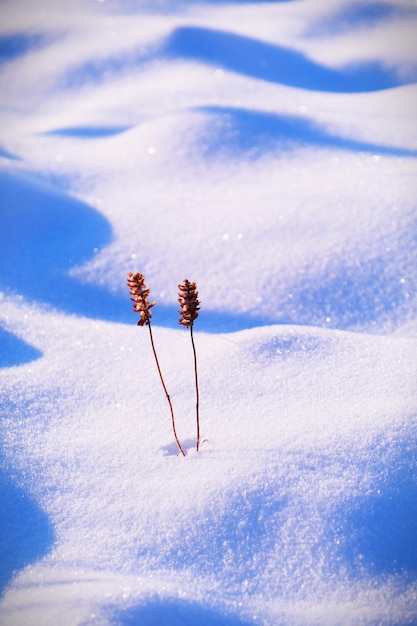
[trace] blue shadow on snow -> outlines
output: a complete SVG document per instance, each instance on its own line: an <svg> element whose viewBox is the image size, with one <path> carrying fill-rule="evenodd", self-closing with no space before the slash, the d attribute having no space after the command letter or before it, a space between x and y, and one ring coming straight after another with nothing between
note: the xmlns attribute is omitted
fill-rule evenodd
<svg viewBox="0 0 417 626"><path fill-rule="evenodd" d="M11 160L20 160L20 157L17 156L9 152L0 146L0 156L1 158L5 158Z"/></svg>
<svg viewBox="0 0 417 626"><path fill-rule="evenodd" d="M332 134L323 127L304 116L283 115L232 107L207 106L195 109L224 118L224 128L218 133L218 137L214 136L212 129L211 144L207 154L226 148L241 152L257 151L261 154L267 150L274 150L278 145L280 149L289 150L303 145L326 148L391 156L417 157L417 150L375 144L363 141L359 141Z"/></svg>
<svg viewBox="0 0 417 626"><path fill-rule="evenodd" d="M396 18L405 18L410 17L416 14L416 7L396 6L379 2L364 2L360 3L345 4L341 9L330 15L327 19L322 17L319 22L314 23L309 34L316 37L325 34L331 34L338 33L356 29L359 27L372 27L384 21Z"/></svg>
<svg viewBox="0 0 417 626"><path fill-rule="evenodd" d="M337 535L338 543L337 555L341 556L353 578L365 572L374 576L401 575L417 581L417 485L415 479L417 464L415 440L409 438L397 444L400 449L388 466L380 466L380 462L375 464L374 471L375 477L369 489L369 494L348 500L343 507L334 513L327 535L332 542ZM371 467L366 459L367 471ZM413 422L414 416L409 421Z"/></svg>
<svg viewBox="0 0 417 626"><path fill-rule="evenodd" d="M27 492L14 484L11 478L0 470L0 594L3 593L15 574L24 567L40 559L48 553L54 542L54 533L46 515Z"/></svg>
<svg viewBox="0 0 417 626"><path fill-rule="evenodd" d="M119 321L126 304L126 299L112 294L103 287L83 284L67 275L72 268L93 258L96 251L111 242L112 230L107 220L98 212L87 205L30 178L1 172L0 177L1 200L0 225L0 287L6 291L23 295L27 299L45 303L65 312Z"/></svg>
<svg viewBox="0 0 417 626"><path fill-rule="evenodd" d="M154 598L141 605L121 610L114 613L110 623L115 626L160 626L254 626L253 622L197 603L181 599L161 598Z"/></svg>
<svg viewBox="0 0 417 626"><path fill-rule="evenodd" d="M384 485L379 494L358 501L355 508L348 513L345 522L345 530L347 538L345 542L346 552L346 560L352 568L359 564L364 566L376 575L387 574L408 574L417 580L417 485L411 477L406 480L399 480L397 485Z"/></svg>
<svg viewBox="0 0 417 626"><path fill-rule="evenodd" d="M41 351L20 339L15 335L0 327L0 367L9 367L19 365L33 361L41 357L42 353Z"/></svg>
<svg viewBox="0 0 417 626"><path fill-rule="evenodd" d="M66 137L71 137L85 139L96 139L110 137L124 132L130 129L130 126L83 126L81 127L70 127L52 130L43 134L48 135Z"/></svg>
<svg viewBox="0 0 417 626"><path fill-rule="evenodd" d="M191 26L184 26L176 29L158 46L133 50L126 54L93 59L65 73L60 82L60 86L66 88L76 88L85 84L96 83L119 76L123 73L132 73L145 64L157 60L182 59L196 61L239 74L261 80L307 90L340 93L366 93L396 87L414 82L417 78L417 70L406 78L379 62L369 62L357 63L337 69L315 62L302 53L288 48L230 32Z"/></svg>
<svg viewBox="0 0 417 626"><path fill-rule="evenodd" d="M266 81L303 89L326 92L350 93L369 92L396 87L414 81L401 79L396 73L375 62L360 63L339 70L327 67L309 59L303 54L285 47L271 44L237 34L198 27L179 27L168 37L159 54L169 58L180 58L201 61L219 68Z"/></svg>
<svg viewBox="0 0 417 626"><path fill-rule="evenodd" d="M30 34L17 33L9 35L0 36L0 64L14 59L25 54L34 48L38 48L44 39L42 35L38 34Z"/></svg>

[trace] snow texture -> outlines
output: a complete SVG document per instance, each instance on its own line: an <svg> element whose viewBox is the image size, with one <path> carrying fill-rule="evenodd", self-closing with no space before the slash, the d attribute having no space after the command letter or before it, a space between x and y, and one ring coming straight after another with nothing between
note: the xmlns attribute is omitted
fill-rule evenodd
<svg viewBox="0 0 417 626"><path fill-rule="evenodd" d="M289 0L285 1L85 0L53 1L3 0L0 7L0 395L0 622L1 626L401 626L417 624L417 171L417 55L416 51L417 5L413 0ZM125 282L129 271L143 273L154 300L152 329L186 457L177 452L168 407L154 362L147 327L137 327ZM177 284L186 278L197 283L202 307L194 328L200 386L201 450L195 452L195 389L190 332L178 325Z"/></svg>

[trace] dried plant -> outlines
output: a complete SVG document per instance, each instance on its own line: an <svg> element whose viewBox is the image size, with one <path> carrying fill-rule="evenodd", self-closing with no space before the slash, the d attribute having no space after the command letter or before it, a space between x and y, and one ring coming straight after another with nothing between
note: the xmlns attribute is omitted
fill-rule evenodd
<svg viewBox="0 0 417 626"><path fill-rule="evenodd" d="M174 414L172 404L162 374L153 339L151 324L152 313L150 309L155 305L156 300L149 304L149 297L150 291L145 284L145 278L142 274L129 272L127 282L130 291L131 299L133 302L133 311L140 314L139 326L147 325L149 330L151 344L160 379L170 408L172 425L173 430L176 442L182 455L186 456L178 438L176 431Z"/></svg>
<svg viewBox="0 0 417 626"><path fill-rule="evenodd" d="M156 304L156 300L149 304L148 298L151 290L147 288L145 284L145 278L143 274L129 272L127 282L128 286L130 290L131 300L134 304L133 307L133 311L139 313L141 318L137 324L140 326L146 325L150 326L150 321L153 313L149 310Z"/></svg>
<svg viewBox="0 0 417 626"><path fill-rule="evenodd" d="M178 300L181 306L179 323L187 328L190 328L190 334L194 358L195 385L196 393L196 425L197 429L196 442L196 451L199 451L200 439L199 403L199 389L198 382L197 359L193 333L193 328L194 322L198 316L200 305L196 283L186 279L182 284L178 285L179 290L179 294Z"/></svg>

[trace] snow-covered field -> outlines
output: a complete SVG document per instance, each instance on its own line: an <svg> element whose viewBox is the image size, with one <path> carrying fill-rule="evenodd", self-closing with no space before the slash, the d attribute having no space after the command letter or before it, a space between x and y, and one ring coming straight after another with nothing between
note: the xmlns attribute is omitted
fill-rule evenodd
<svg viewBox="0 0 417 626"><path fill-rule="evenodd" d="M417 623L417 48L417 3L412 0L297 0L266 2L151 0L2 0L0 7L0 377L1 381L0 576L0 625L5 626L400 626ZM137 327L126 284L128 271L143 273L154 300L152 329L186 457L179 456L146 327ZM199 370L202 447L196 454L194 371L189 331L178 325L177 284L186 278L197 283L202 308L194 328Z"/></svg>

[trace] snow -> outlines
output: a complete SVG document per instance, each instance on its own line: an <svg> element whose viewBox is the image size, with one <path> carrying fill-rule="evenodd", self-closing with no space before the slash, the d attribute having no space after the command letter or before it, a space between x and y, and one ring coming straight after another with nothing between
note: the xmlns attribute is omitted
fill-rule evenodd
<svg viewBox="0 0 417 626"><path fill-rule="evenodd" d="M410 0L356 1L207 2L102 0L88 2L2 2L0 26L0 251L0 363L1 391L0 624L7 626L131 626L298 626L401 625L417 623L417 460L416 137L417 57L415 52L416 4ZM186 458L178 454L169 409L154 362L147 327L137 327L125 280L129 271L143 273L151 290L153 335ZM178 284L186 278L197 283L202 308L194 326L200 391L201 450L195 451L195 398L193 356L189 331L178 324Z"/></svg>

